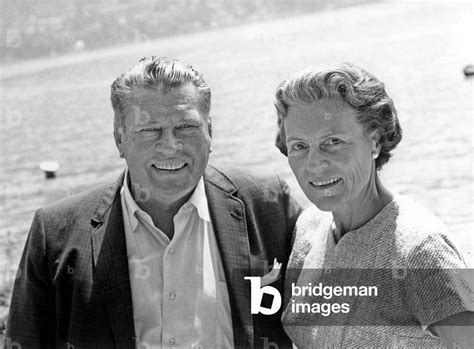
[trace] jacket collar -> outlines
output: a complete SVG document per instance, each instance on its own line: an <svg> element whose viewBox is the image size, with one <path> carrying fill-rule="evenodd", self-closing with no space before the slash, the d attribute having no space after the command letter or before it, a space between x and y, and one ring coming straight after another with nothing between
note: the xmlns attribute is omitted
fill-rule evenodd
<svg viewBox="0 0 474 349"><path fill-rule="evenodd" d="M91 221L92 225L96 226L104 221L105 216L114 201L115 197L117 193L120 189L123 183L126 170L124 170L120 175L117 180L111 183L105 188L102 196L96 209L93 214Z"/></svg>
<svg viewBox="0 0 474 349"><path fill-rule="evenodd" d="M204 176L204 180L210 183L218 189L232 196L237 190L237 188L230 178L229 178L223 173L218 170L214 167L210 165L207 166Z"/></svg>
<svg viewBox="0 0 474 349"><path fill-rule="evenodd" d="M237 196L237 188L230 178L213 167L208 165L204 176L206 192L214 231L224 269L229 296L233 326L234 344L238 347L253 347L253 321L250 312L250 283L244 280L244 276L251 275L250 247L247 229L246 214L244 203Z"/></svg>
<svg viewBox="0 0 474 349"><path fill-rule="evenodd" d="M121 348L135 348L135 334L133 316L133 311L126 244L123 223L122 211L119 190L123 182L124 174L123 172L116 182L106 187L91 221L94 228L91 233L91 243L94 262L93 269L94 279L93 283L105 306L114 336L116 347Z"/></svg>

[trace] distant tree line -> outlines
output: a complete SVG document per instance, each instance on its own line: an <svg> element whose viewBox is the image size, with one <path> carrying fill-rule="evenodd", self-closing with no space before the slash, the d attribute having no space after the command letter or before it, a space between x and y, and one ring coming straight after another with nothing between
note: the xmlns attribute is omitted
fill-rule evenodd
<svg viewBox="0 0 474 349"><path fill-rule="evenodd" d="M280 17L322 10L335 6L340 7L368 1L367 0L195 0L38 0L0 0L0 22L1 36L0 47L1 51L0 62L44 56L52 56L77 51L139 41L188 32Z"/></svg>

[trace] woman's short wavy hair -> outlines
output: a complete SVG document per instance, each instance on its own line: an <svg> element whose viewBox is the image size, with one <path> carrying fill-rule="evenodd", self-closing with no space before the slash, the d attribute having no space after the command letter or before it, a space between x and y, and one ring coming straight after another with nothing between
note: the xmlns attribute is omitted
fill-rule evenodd
<svg viewBox="0 0 474 349"><path fill-rule="evenodd" d="M383 83L374 76L361 68L349 63L340 63L334 66L326 67L310 67L298 72L290 78L283 81L277 88L275 106L277 110L279 130L276 139L276 147L287 157L286 136L284 126L284 121L287 116L288 108L293 105L306 105L321 99L341 98L347 106L351 107L356 113L357 121L368 131L379 130L381 150L375 164L378 171L389 159L392 151L402 139L402 132L395 107L392 100L387 94Z"/></svg>

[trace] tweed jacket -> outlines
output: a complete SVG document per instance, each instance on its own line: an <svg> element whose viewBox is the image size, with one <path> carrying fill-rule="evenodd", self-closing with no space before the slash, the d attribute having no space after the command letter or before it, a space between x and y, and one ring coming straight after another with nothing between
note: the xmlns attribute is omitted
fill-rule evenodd
<svg viewBox="0 0 474 349"><path fill-rule="evenodd" d="M130 283L120 196L124 173L116 182L70 197L36 212L23 253L14 287L7 329L6 342L20 344L22 349L33 347L84 348L134 348L136 344ZM291 249L292 233L300 208L289 195L288 186L276 176L257 176L235 169L228 169L225 173L209 165L204 176L205 189L212 221L228 287L235 344L237 348L256 348L275 343L281 348L292 346L280 323L281 311L271 316L250 314L250 283L243 276L261 276L268 272L267 268L274 258L286 265ZM283 292L283 277L273 285Z"/></svg>

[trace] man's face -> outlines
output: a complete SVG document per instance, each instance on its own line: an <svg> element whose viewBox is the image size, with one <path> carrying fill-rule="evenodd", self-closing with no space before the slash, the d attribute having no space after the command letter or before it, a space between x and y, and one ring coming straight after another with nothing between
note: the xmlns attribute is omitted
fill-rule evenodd
<svg viewBox="0 0 474 349"><path fill-rule="evenodd" d="M211 139L208 126L209 118L199 111L199 102L195 87L191 83L164 93L159 89L135 89L126 100L126 107L124 113L124 128L119 129L116 138L117 145L127 163L132 184L132 190L136 200L145 200L149 197L159 200L165 200L171 204L176 202L190 194L194 189L206 168L210 151Z"/></svg>

